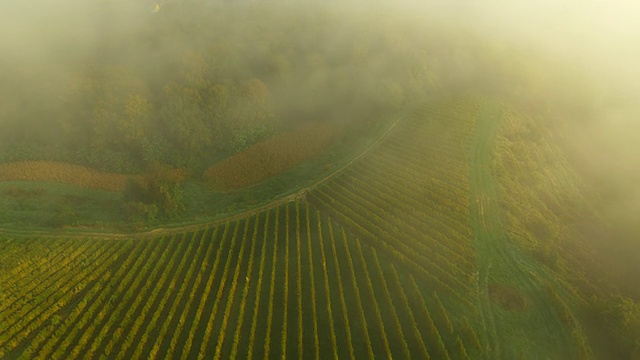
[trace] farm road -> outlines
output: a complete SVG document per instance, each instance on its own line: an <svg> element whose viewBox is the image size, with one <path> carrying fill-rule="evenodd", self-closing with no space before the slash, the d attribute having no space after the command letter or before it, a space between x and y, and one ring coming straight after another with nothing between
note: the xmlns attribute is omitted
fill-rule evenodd
<svg viewBox="0 0 640 360"><path fill-rule="evenodd" d="M551 350L550 355L557 355L552 349L562 349L569 339L553 310L554 306L549 301L533 276L554 282L543 269L528 256L511 240L502 223L496 185L491 171L493 145L503 114L504 106L492 100L483 99L478 109L476 135L470 153L470 185L471 192L470 211L478 262L478 305L484 326L484 339L488 347L484 352L488 359L505 359L514 358L523 353L544 355L540 350ZM506 310L497 308L491 301L489 295L489 286L493 284L502 284L514 287L521 291L527 302L527 314L506 314ZM513 338L522 337L524 332L525 338L530 337L532 341L526 344L516 344L509 342ZM536 341L545 342L536 344Z"/></svg>

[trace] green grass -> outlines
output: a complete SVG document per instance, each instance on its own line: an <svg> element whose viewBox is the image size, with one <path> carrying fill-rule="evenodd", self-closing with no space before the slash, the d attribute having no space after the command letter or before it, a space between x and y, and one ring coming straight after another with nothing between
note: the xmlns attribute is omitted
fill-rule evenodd
<svg viewBox="0 0 640 360"><path fill-rule="evenodd" d="M79 226L92 226L98 223L121 223L125 221L122 210L122 195L106 191L91 190L78 188L74 186L56 183L6 182L0 182L0 227L31 229L59 228L62 224L69 224Z"/></svg>
<svg viewBox="0 0 640 360"><path fill-rule="evenodd" d="M496 187L491 170L493 139L500 124L502 113L500 105L490 100L484 100L478 112L478 129L472 149L471 159L472 169L471 175L472 209L472 218L475 236L474 245L478 252L479 276L478 292L480 307L484 318L485 337L492 347L488 357L515 358L524 354L534 354L538 358L558 357L563 358L571 357L570 338L552 311L553 307L543 290L543 284L534 279L547 283L549 275L542 266L525 253L509 238L502 222ZM500 308L489 301L488 288L491 284L501 284L513 286L520 291L527 302L527 311L522 314Z"/></svg>

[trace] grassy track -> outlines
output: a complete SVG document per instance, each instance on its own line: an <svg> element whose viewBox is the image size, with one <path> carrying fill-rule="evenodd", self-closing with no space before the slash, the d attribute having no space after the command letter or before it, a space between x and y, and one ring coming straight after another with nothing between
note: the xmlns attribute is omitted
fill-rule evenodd
<svg viewBox="0 0 640 360"><path fill-rule="evenodd" d="M470 204L471 218L474 230L474 246L478 253L478 302L484 324L483 329L487 349L486 356L492 359L510 359L526 354L539 354L540 358L571 358L570 338L553 312L553 305L534 279L539 278L553 282L550 275L513 243L509 239L501 220L501 212L491 168L493 140L499 128L502 114L502 106L490 100L484 100L477 116L477 130L471 153L471 188L472 200ZM491 302L489 292L490 286L495 284L508 285L518 289L527 302L527 311L520 314L500 308Z"/></svg>

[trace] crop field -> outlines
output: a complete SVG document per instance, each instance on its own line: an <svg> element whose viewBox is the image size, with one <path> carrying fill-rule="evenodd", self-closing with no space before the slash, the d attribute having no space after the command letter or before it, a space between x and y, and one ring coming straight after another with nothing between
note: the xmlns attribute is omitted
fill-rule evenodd
<svg viewBox="0 0 640 360"><path fill-rule="evenodd" d="M297 129L278 134L228 158L206 169L204 176L205 181L216 189L227 191L254 185L266 179L290 169L312 158L322 152L333 141L338 137L339 130L333 126L321 123L310 122L301 126Z"/></svg>
<svg viewBox="0 0 640 360"><path fill-rule="evenodd" d="M431 103L406 116L377 146L339 173L291 201L276 204L261 211L206 225L194 231L162 230L122 238L105 235L20 237L1 235L0 244L0 358L50 359L97 358L131 359L136 358L217 359L247 358L352 359L394 358L399 359L477 359L552 358L590 358L578 314L572 312L575 296L560 280L512 244L510 232L505 227L492 172L493 139L505 114L503 105L489 99L459 98Z"/></svg>

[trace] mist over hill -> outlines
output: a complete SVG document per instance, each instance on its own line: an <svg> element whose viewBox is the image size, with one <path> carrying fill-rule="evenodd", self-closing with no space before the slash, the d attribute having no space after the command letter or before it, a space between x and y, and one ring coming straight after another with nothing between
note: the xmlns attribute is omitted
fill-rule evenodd
<svg viewBox="0 0 640 360"><path fill-rule="evenodd" d="M373 121L380 112L393 112L417 99L473 89L532 103L536 111L555 110L553 124L560 126L568 144L582 161L581 168L603 188L603 200L619 218L632 217L638 210L640 199L635 183L639 175L640 153L635 138L640 126L637 121L640 74L637 69L639 33L637 4L625 0L606 4L598 1L488 2L352 2L322 6L281 1L272 4L181 1L153 2L100 1L89 4L79 1L23 2L4 2L0 42L3 83L0 89L3 160L62 160L120 172L140 172L153 161L202 170L214 160L245 148L300 121Z"/></svg>
<svg viewBox="0 0 640 360"><path fill-rule="evenodd" d="M272 354L268 337L256 340L241 331L250 324L277 338L281 354L321 353L321 342L336 356L369 357L508 358L635 358L640 356L640 187L640 5L631 1L361 1L245 1L11 0L0 3L0 265L0 356L83 357L98 349L108 355L132 356L146 350L174 356L178 339L200 345L184 350L184 357L230 356L257 346L256 354ZM158 289L130 277L134 272L159 281ZM138 300L123 280L145 296ZM119 322L134 335L123 337ZM237 329L226 328L237 317Z"/></svg>

